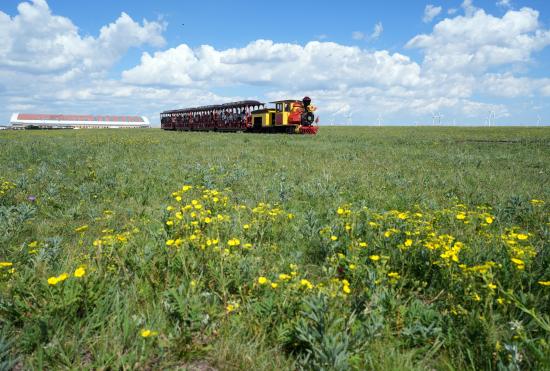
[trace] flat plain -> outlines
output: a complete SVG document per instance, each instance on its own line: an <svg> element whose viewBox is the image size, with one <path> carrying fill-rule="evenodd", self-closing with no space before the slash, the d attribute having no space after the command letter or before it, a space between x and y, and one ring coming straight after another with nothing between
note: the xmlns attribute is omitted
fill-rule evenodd
<svg viewBox="0 0 550 371"><path fill-rule="evenodd" d="M39 369L77 368L288 369L550 369L550 213L550 128L322 127L317 136L161 132L157 130L2 131L0 139L0 368Z"/></svg>

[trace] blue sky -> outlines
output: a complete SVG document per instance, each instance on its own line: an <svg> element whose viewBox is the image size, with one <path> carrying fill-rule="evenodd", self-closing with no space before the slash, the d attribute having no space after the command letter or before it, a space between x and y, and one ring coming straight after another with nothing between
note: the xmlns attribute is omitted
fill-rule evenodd
<svg viewBox="0 0 550 371"><path fill-rule="evenodd" d="M485 124L492 111L497 124L523 124L550 123L550 2L541 0L444 1L281 1L270 3L255 1L107 1L81 2L65 0L32 0L23 5L21 0L4 0L0 6L0 121L8 121L12 112L92 113L97 114L143 114L158 123L158 112L167 109L247 98L263 100L311 96L319 107L322 123L385 124L432 123L434 114L445 124Z"/></svg>

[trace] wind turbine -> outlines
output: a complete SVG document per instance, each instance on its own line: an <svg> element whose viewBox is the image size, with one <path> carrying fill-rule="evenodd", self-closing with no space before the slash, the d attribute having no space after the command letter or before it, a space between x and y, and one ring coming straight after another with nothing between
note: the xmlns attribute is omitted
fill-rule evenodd
<svg viewBox="0 0 550 371"><path fill-rule="evenodd" d="M350 111L345 117L347 118L346 126L347 124L347 126L351 126L352 124L352 120L353 112Z"/></svg>
<svg viewBox="0 0 550 371"><path fill-rule="evenodd" d="M441 126L441 120L442 116L441 113L438 112L437 115L434 113L432 113L432 117L433 121L432 123L434 127L436 124L436 119L437 121L439 126Z"/></svg>
<svg viewBox="0 0 550 371"><path fill-rule="evenodd" d="M382 119L381 114L378 114L377 122L379 127L381 126L381 123Z"/></svg>
<svg viewBox="0 0 550 371"><path fill-rule="evenodd" d="M537 126L541 126L541 118L539 114L537 117Z"/></svg>
<svg viewBox="0 0 550 371"><path fill-rule="evenodd" d="M495 125L496 118L496 114L495 111L490 110L487 122L489 127Z"/></svg>

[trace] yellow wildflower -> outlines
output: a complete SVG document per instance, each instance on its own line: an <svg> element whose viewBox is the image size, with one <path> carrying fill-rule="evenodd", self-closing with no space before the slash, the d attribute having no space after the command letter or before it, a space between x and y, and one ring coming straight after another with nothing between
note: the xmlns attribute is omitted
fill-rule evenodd
<svg viewBox="0 0 550 371"><path fill-rule="evenodd" d="M528 239L528 235L526 234L521 233L517 235L517 239L520 240L526 240Z"/></svg>
<svg viewBox="0 0 550 371"><path fill-rule="evenodd" d="M486 223L488 224L492 224L494 220L492 217L489 216L485 218Z"/></svg>
<svg viewBox="0 0 550 371"><path fill-rule="evenodd" d="M550 286L550 281L539 281L538 283L543 286Z"/></svg>
<svg viewBox="0 0 550 371"><path fill-rule="evenodd" d="M461 212L457 214L456 215L456 219L460 220L464 220L466 218L466 214L462 212Z"/></svg>
<svg viewBox="0 0 550 371"><path fill-rule="evenodd" d="M28 247L32 248L36 248L38 246L38 242L36 241L31 241L33 242L29 243Z"/></svg>
<svg viewBox="0 0 550 371"><path fill-rule="evenodd" d="M313 288L313 284L309 281L306 279L301 279L300 284L303 286L307 287L307 289L311 289Z"/></svg>
<svg viewBox="0 0 550 371"><path fill-rule="evenodd" d="M235 303L236 304L228 304L226 307L227 312L229 313L235 311L237 308L238 310L239 304Z"/></svg>
<svg viewBox="0 0 550 371"><path fill-rule="evenodd" d="M523 265L525 264L523 260L515 258L511 258L511 261L515 264L519 266Z"/></svg>
<svg viewBox="0 0 550 371"><path fill-rule="evenodd" d="M338 239L338 237L333 235L331 237L332 242L333 241L337 241Z"/></svg>
<svg viewBox="0 0 550 371"><path fill-rule="evenodd" d="M408 247L412 246L413 242L413 240L411 239L407 239L404 243L405 246Z"/></svg>
<svg viewBox="0 0 550 371"><path fill-rule="evenodd" d="M369 256L369 259L373 261L378 261L380 260L380 256L378 255L373 255Z"/></svg>
<svg viewBox="0 0 550 371"><path fill-rule="evenodd" d="M140 335L144 338L152 337L158 335L158 332L150 330L151 329L143 329L140 331Z"/></svg>
<svg viewBox="0 0 550 371"><path fill-rule="evenodd" d="M0 262L0 267L9 267L13 266L13 263L9 262Z"/></svg>
<svg viewBox="0 0 550 371"><path fill-rule="evenodd" d="M287 274L282 273L284 274L279 274L279 280L283 281L290 280L291 278L291 276Z"/></svg>
<svg viewBox="0 0 550 371"><path fill-rule="evenodd" d="M79 233L88 230L88 225L84 225L82 226L81 226L75 229L75 232Z"/></svg>
<svg viewBox="0 0 550 371"><path fill-rule="evenodd" d="M84 267L80 266L82 267L77 268L74 273L74 277L80 278L84 276L86 272Z"/></svg>
<svg viewBox="0 0 550 371"><path fill-rule="evenodd" d="M344 285L342 288L343 291L346 295L351 293L351 289L350 289L349 285Z"/></svg>
<svg viewBox="0 0 550 371"><path fill-rule="evenodd" d="M267 278L262 276L263 277L259 277L258 279L258 283L261 285L267 284L268 283L268 279Z"/></svg>
<svg viewBox="0 0 550 371"><path fill-rule="evenodd" d="M271 287L274 289L278 287L278 284L276 283L271 283Z"/></svg>
<svg viewBox="0 0 550 371"><path fill-rule="evenodd" d="M400 278L400 274L396 272L390 272L389 274L388 272L388 277L389 277L393 279L398 279Z"/></svg>
<svg viewBox="0 0 550 371"><path fill-rule="evenodd" d="M171 246L176 242L172 239L168 240L167 239L166 244L167 246Z"/></svg>
<svg viewBox="0 0 550 371"><path fill-rule="evenodd" d="M228 240L228 245L231 246L236 246L240 245L240 240L236 238L235 238Z"/></svg>
<svg viewBox="0 0 550 371"><path fill-rule="evenodd" d="M49 285L55 285L59 282L57 278L58 277L49 277L47 281Z"/></svg>

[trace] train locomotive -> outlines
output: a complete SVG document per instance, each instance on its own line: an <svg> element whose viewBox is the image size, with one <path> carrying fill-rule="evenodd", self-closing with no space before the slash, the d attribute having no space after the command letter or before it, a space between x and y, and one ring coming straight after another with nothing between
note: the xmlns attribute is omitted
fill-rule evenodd
<svg viewBox="0 0 550 371"><path fill-rule="evenodd" d="M312 105L310 97L305 97L301 100L284 100L271 102L275 107L268 108L265 104L258 101L250 100L214 105L166 111L160 113L162 130L183 131L219 131L234 132L238 131L262 133L317 134L319 118L315 116L316 107Z"/></svg>

